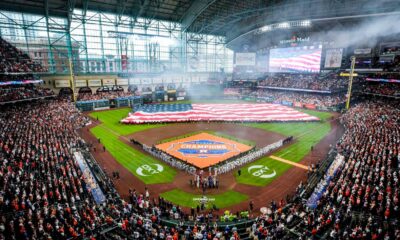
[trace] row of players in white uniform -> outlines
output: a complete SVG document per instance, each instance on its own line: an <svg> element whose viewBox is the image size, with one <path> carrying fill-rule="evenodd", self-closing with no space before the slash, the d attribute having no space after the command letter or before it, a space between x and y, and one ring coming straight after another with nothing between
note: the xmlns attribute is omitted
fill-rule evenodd
<svg viewBox="0 0 400 240"><path fill-rule="evenodd" d="M216 176L220 174L226 173L236 168L244 165L253 161L282 146L284 141L281 140L279 141L264 147L258 150L251 152L245 155L234 160L228 161L221 165L213 168L214 174ZM150 147L146 145L143 145L143 149L152 155L162 160L168 164L174 167L187 172L190 174L196 175L196 168L193 166L176 159L165 153L161 151L155 151ZM211 167L210 172L211 174Z"/></svg>
<svg viewBox="0 0 400 240"><path fill-rule="evenodd" d="M147 152L154 156L154 157L158 158L162 160L173 167L177 168L183 171L185 171L191 174L195 174L196 172L196 168L191 165L185 163L176 159L165 153L161 151L155 151L150 147L146 145L143 145L143 149Z"/></svg>
<svg viewBox="0 0 400 240"><path fill-rule="evenodd" d="M273 150L278 148L282 146L283 145L283 141L281 140L279 141L264 147L256 151L251 152L243 156L231 161L226 162L226 163L221 166L214 168L215 174L220 174L228 172L238 167L242 166L255 160L265 155Z"/></svg>

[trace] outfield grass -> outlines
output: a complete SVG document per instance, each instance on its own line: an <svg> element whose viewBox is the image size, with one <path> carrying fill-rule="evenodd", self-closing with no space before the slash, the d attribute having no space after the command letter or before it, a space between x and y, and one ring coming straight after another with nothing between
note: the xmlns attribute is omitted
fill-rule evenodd
<svg viewBox="0 0 400 240"><path fill-rule="evenodd" d="M89 114L92 118L97 119L97 118L101 121L103 126L119 135L126 135L145 130L147 129L165 126L165 124L142 124L138 125L130 124L132 125L124 124L120 123L120 120L127 117L131 109L129 108L122 108L120 109L96 112L93 112Z"/></svg>
<svg viewBox="0 0 400 240"><path fill-rule="evenodd" d="M90 116L96 119L98 117L102 124L90 130L96 137L101 138L103 143L107 149L118 162L147 184L172 182L176 174L176 171L162 162L152 157L146 155L136 150L118 139L118 137L153 128L164 126L166 124L151 124L131 125L121 124L119 121L127 116L130 110L129 108L125 108L115 110L96 112L91 113ZM331 117L331 113L307 110L299 110L320 118L322 122L304 122L282 123L250 123L244 125L278 133L287 136L293 136L297 139L294 144L282 149L273 155L295 162L299 162L309 153L311 146L315 145L325 136L330 132L330 123L325 120ZM242 167L242 173L240 177L235 172L236 182L258 186L265 186L292 167L291 165L277 161L268 157L265 157L246 166ZM136 169L144 164L153 164L156 163L161 164L164 168L164 173L150 176L141 176L136 173ZM263 165L276 172L276 177L265 179L256 177L248 172L248 167L255 165ZM180 199L168 194L169 201L181 204ZM188 201L185 206L190 204Z"/></svg>
<svg viewBox="0 0 400 240"><path fill-rule="evenodd" d="M318 112L310 110L302 110L302 111L314 116L318 117L323 121L319 122L286 123L263 123L245 124L248 126L264 129L264 130L276 132L286 136L293 136L296 138L296 142L287 147L280 150L273 155L295 162L299 162L310 152L311 146L315 145L323 139L331 130L331 126L327 119L331 117L331 113L323 112ZM236 171L235 175L237 182L250 185L259 186L265 186L281 175L290 168L293 167L291 165L277 161L268 157L265 157L242 167L242 175L239 177ZM271 174L275 169L276 173L276 176L272 178L262 178L256 177L249 173L248 168L254 165L263 165L269 167Z"/></svg>
<svg viewBox="0 0 400 240"><path fill-rule="evenodd" d="M208 194L204 196L208 198L214 198L216 201L210 201L207 207L211 208L214 203L218 208L226 208L240 203L248 199L247 195L235 191L229 190L221 194L211 195ZM200 195L193 194L183 191L179 189L175 189L170 191L159 194L165 199L173 203L177 203L181 206L189 207L191 208L195 208L199 205L199 201L193 201L193 198L200 198L204 195Z"/></svg>
<svg viewBox="0 0 400 240"><path fill-rule="evenodd" d="M119 123L122 118L127 116L130 109L125 108L115 110L96 112L91 113L90 116L96 119L97 118L103 123L91 129L91 133L97 138L101 138L101 142L115 159L118 162L146 184L167 183L171 182L175 179L176 172L175 170L161 161L152 157L153 156L146 155L128 145L119 139L120 136L126 135L152 128L163 126L163 124L135 125L127 125ZM139 175L136 171L140 166L147 165L154 168L156 167L151 164L161 164L164 172L146 176ZM145 171L145 175L147 175Z"/></svg>

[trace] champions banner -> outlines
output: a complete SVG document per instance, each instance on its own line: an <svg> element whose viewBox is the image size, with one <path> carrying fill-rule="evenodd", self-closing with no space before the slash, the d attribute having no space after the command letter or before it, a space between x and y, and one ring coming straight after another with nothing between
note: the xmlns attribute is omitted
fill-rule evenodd
<svg viewBox="0 0 400 240"><path fill-rule="evenodd" d="M182 160L200 168L204 168L221 162L226 160L243 152L249 151L253 147L232 140L210 134L206 133L201 133L192 136L156 145L156 148L178 159Z"/></svg>

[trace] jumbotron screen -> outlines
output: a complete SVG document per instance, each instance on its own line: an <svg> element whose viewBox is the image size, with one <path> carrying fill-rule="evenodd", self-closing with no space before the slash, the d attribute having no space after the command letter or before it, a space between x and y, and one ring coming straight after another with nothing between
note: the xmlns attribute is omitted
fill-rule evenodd
<svg viewBox="0 0 400 240"><path fill-rule="evenodd" d="M302 73L307 72L314 73L320 71L321 53L322 51L321 47L311 46L301 46L303 47L280 48L270 50L269 67L269 72L281 72Z"/></svg>

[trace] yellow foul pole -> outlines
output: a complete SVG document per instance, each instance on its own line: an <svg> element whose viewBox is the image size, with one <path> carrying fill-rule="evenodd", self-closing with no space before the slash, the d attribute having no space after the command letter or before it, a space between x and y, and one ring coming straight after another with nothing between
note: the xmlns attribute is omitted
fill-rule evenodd
<svg viewBox="0 0 400 240"><path fill-rule="evenodd" d="M70 85L72 89L73 95L73 102L76 102L75 88L74 79L74 75L73 71L72 62L71 58L69 58L69 62L70 74Z"/></svg>
<svg viewBox="0 0 400 240"><path fill-rule="evenodd" d="M349 77L349 82L347 96L346 109L348 110L350 107L350 103L352 87L353 79L355 64L355 60L356 60L355 56L352 56L351 59L351 69Z"/></svg>

